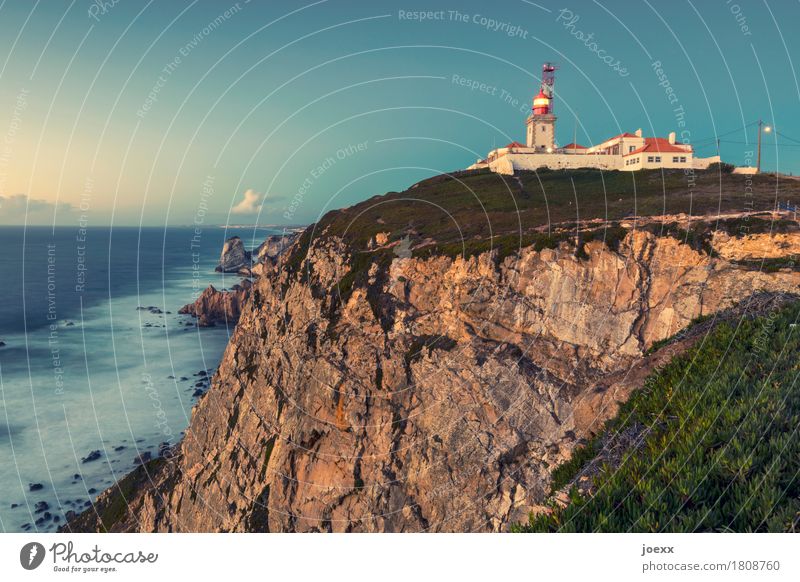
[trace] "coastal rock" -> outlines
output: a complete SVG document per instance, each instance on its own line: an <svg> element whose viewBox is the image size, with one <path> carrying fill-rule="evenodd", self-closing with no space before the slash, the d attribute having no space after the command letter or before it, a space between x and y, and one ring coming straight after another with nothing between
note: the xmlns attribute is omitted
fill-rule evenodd
<svg viewBox="0 0 800 582"><path fill-rule="evenodd" d="M231 273L236 273L245 268L250 268L251 264L251 253L245 249L244 243L238 236L234 236L225 241L221 254L219 263L215 269L216 272Z"/></svg>
<svg viewBox="0 0 800 582"><path fill-rule="evenodd" d="M95 461L101 458L102 454L100 450L95 450L90 452L87 456L82 458L81 461L83 463L87 463Z"/></svg>
<svg viewBox="0 0 800 582"><path fill-rule="evenodd" d="M756 293L797 293L800 273L790 270L767 272L726 261L723 242L716 257L673 238L638 230L626 234L614 249L599 241L586 242L580 257L569 244L537 250L531 245L501 259L488 251L466 259L437 255L427 258L403 256L369 266L349 292L340 285L354 253L336 236L321 237L309 249L305 269L275 271L257 280L208 392L194 408L191 423L172 463L153 461L128 476L127 512L110 523L98 524L96 512L85 512L67 526L74 531L440 531L501 531L542 507L548 493L552 468L568 459L576 445L597 432L640 383L624 380L652 345L688 327L693 320L729 309ZM114 487L98 497L101 508L116 502ZM646 376L648 369L636 368L637 380Z"/></svg>
<svg viewBox="0 0 800 582"><path fill-rule="evenodd" d="M148 451L145 451L135 457L133 461L134 465L140 465L144 464L148 462L152 459L152 453Z"/></svg>
<svg viewBox="0 0 800 582"><path fill-rule="evenodd" d="M243 280L242 282L234 286L228 291L219 291L212 285L204 290L195 302L184 306L179 310L179 314L190 315L197 318L199 327L209 327L218 324L232 325L236 323L249 296L252 288L252 283L248 280Z"/></svg>
<svg viewBox="0 0 800 582"><path fill-rule="evenodd" d="M292 234L272 235L268 236L262 244L255 249L253 253L258 262L270 262L275 263L280 256L288 249L297 237L297 233L290 233Z"/></svg>

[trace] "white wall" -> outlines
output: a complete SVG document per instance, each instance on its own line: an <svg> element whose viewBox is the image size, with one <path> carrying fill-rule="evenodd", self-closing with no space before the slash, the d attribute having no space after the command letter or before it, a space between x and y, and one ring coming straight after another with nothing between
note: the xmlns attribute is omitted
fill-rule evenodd
<svg viewBox="0 0 800 582"><path fill-rule="evenodd" d="M705 158L693 158L693 162L692 167L695 169L706 169L712 164L721 162L720 156L712 156Z"/></svg>
<svg viewBox="0 0 800 582"><path fill-rule="evenodd" d="M509 153L489 163L489 168L496 173L511 175L516 170L536 170L543 167L551 169L568 169L593 168L609 170L635 171L640 169L681 168L705 169L711 164L720 161L719 155L707 158L693 158L689 152L675 156L671 153L658 155L660 162L647 162L648 154L644 152L634 157L639 158L639 164L625 165L626 158L620 156L589 154L581 155L557 153L550 154L542 153ZM673 157L686 157L686 162L672 162ZM655 160L656 154L651 154Z"/></svg>
<svg viewBox="0 0 800 582"><path fill-rule="evenodd" d="M594 155L590 154L582 155L535 153L537 154L508 154L490 163L489 166L492 171L503 174L513 174L515 170L536 170L543 167L554 169L598 168L608 170L621 170L621 156Z"/></svg>

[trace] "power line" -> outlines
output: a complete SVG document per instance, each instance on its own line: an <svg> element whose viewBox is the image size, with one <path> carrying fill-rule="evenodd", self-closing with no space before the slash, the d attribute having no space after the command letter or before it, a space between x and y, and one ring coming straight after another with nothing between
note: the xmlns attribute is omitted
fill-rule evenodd
<svg viewBox="0 0 800 582"><path fill-rule="evenodd" d="M755 121L738 128L712 137L697 140L693 140L693 144L700 144L706 142L715 142L721 138L734 133L741 132L752 126L757 124L759 122Z"/></svg>
<svg viewBox="0 0 800 582"><path fill-rule="evenodd" d="M800 141L796 144L782 144L778 143L774 144L774 147L787 148L800 147ZM720 143L733 144L739 144L752 145L752 142L737 141L727 140L720 140ZM773 147L772 145L768 147Z"/></svg>
<svg viewBox="0 0 800 582"><path fill-rule="evenodd" d="M800 145L800 140L795 139L775 130L775 135L779 135L785 139L787 139Z"/></svg>

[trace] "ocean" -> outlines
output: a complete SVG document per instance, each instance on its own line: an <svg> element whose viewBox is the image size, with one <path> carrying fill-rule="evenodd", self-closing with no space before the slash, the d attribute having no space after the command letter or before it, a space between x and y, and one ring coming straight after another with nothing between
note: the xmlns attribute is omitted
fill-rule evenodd
<svg viewBox="0 0 800 582"><path fill-rule="evenodd" d="M266 236L280 231L206 227L197 232L193 227L148 228L0 227L0 343L0 398L0 532L53 531L64 522L66 511L80 511L91 506L91 500L134 468L138 459L157 456L161 447L178 443L189 422L192 406L218 364L232 330L225 327L197 328L190 317L176 312L211 283L220 290L239 282L240 276L213 272L225 238L240 235L248 249L257 246Z"/></svg>

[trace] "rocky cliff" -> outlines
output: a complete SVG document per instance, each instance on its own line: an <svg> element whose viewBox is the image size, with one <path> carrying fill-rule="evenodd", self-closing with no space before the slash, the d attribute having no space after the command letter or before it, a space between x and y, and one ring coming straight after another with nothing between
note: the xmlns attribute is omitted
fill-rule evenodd
<svg viewBox="0 0 800 582"><path fill-rule="evenodd" d="M186 436L172 458L153 461L101 496L95 508L69 524L73 530L154 531L501 531L536 510L548 494L551 470L570 456L575 446L600 428L643 379L642 356L655 343L758 292L797 292L800 278L794 263L800 233L782 234L779 246L771 233L707 237L702 245L641 229L618 229L615 240L524 245L513 252L479 251L466 259L441 253L409 253L406 239L376 237L360 252L331 230L309 230L294 246L285 266L257 279L208 393L196 405ZM771 269L753 263L768 247Z"/></svg>
<svg viewBox="0 0 800 582"><path fill-rule="evenodd" d="M252 286L252 281L245 279L226 291L219 291L212 285L205 289L194 302L186 305L179 310L179 314L190 315L197 319L197 324L203 328L220 324L233 326L239 319L242 309L250 294Z"/></svg>
<svg viewBox="0 0 800 582"><path fill-rule="evenodd" d="M243 242L240 237L234 236L226 240L222 249L219 263L215 269L217 272L230 273L236 273L243 269L250 270L252 263L252 253L246 249Z"/></svg>

